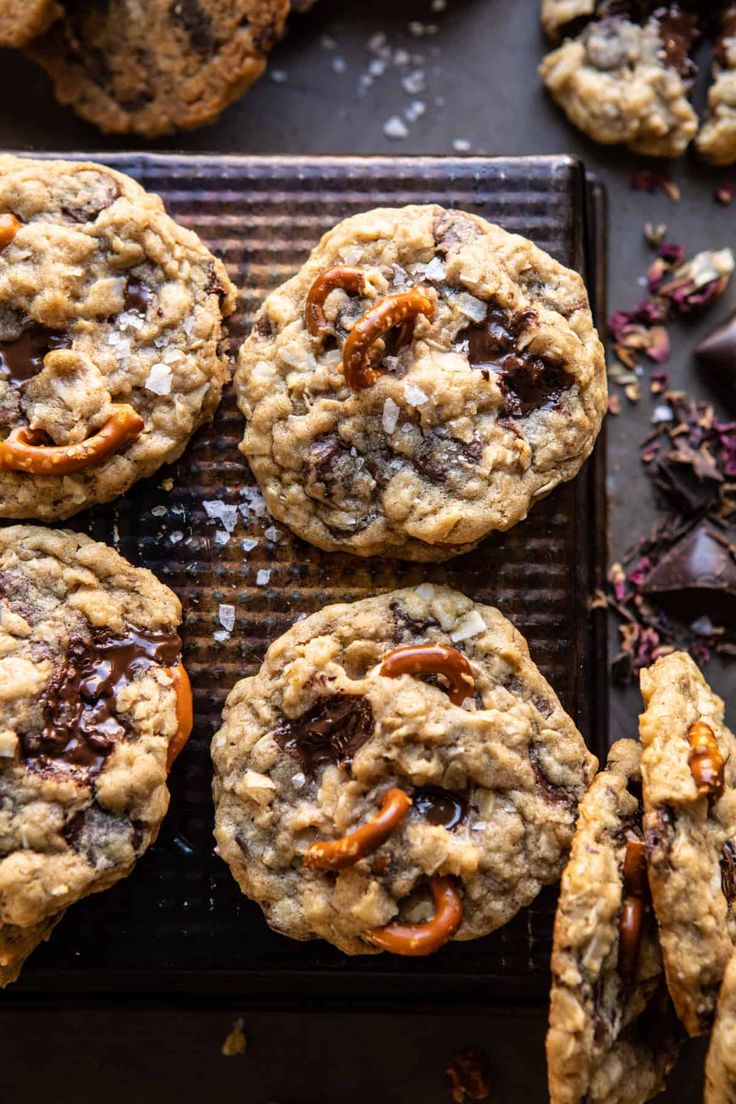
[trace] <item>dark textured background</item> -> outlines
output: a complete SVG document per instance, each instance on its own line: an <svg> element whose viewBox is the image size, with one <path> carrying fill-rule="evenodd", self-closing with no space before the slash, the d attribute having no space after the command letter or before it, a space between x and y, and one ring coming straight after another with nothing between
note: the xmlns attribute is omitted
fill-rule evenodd
<svg viewBox="0 0 736 1104"><path fill-rule="evenodd" d="M573 153L603 177L610 192L610 307L630 307L640 294L636 282L650 259L640 231L645 220L668 223L671 239L683 242L688 251L734 245L734 209L719 208L711 198L716 182L736 178L736 171L716 174L688 158L668 169L682 187L682 203L629 191L629 173L645 163L619 150L601 150L569 128L541 91L534 69L544 47L537 25L537 0L449 0L445 12L431 13L429 0L322 0L311 14L293 21L290 35L273 56L271 69L287 75L278 83L268 76L215 125L151 148L241 152L452 153L456 140L467 141L475 154ZM236 1094L251 1104L326 1104L346 1100L433 1104L450 1100L443 1073L448 1057L459 1047L482 1044L489 1052L494 1072L493 1102L545 1101L542 1048L544 1013L430 1007L413 1010L370 1008L333 1010L317 1004L279 1013L264 1006L249 1007L244 993L243 1002L175 1011L129 1005L110 1010L17 1008L0 1013L0 1100L108 1102L190 1102ZM0 51L0 147L11 149L123 149L130 142L106 139L52 101L45 77L19 55ZM653 403L646 393L642 404L608 421L612 557L652 525L652 502L635 446L648 430ZM428 88L410 97L401 88L402 69L391 66L359 95L357 85L373 57L366 44L376 32L385 32L390 45L421 56ZM702 322L672 327L676 350L670 368L672 382L712 398L692 369L690 351L696 340L736 303L736 285ZM672 1077L672 1088L662 1101L690 1104L699 1098L697 1045ZM637 693L613 693L611 738L635 731ZM245 1058L224 1059L218 1048L234 1016L243 1013L250 1044ZM383 134L383 124L414 100L424 101L426 110L400 142ZM713 663L708 675L736 709L734 673ZM416 38L407 31L410 20L438 23L438 34Z"/></svg>

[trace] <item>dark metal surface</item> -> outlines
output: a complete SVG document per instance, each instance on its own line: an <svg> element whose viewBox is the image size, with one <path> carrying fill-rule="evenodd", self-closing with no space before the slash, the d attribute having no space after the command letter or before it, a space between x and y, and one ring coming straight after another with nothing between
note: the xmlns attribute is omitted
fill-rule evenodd
<svg viewBox="0 0 736 1104"><path fill-rule="evenodd" d="M249 153L452 153L454 140L467 139L473 152L522 155L571 153L602 175L610 196L610 307L630 307L639 295L636 280L651 259L641 233L645 219L668 223L670 239L682 241L689 251L735 244L734 209L716 207L711 196L716 182L736 179L736 170L712 171L690 156L664 167L683 188L682 204L629 190L630 173L648 164L622 150L600 148L572 129L546 96L534 71L546 47L538 26L538 0L449 0L445 13L432 13L428 0L319 0L312 12L296 21L271 61L288 78L277 83L266 77L212 127L157 142L156 148ZM147 1013L121 1005L112 1013L8 1008L0 998L0 1097L32 1103L92 1101L199 1104L203 1094L248 1100L249 1104L327 1104L348 1099L358 1104L373 1104L377 1099L406 1104L448 1104L450 1097L443 1071L448 1052L462 1045L485 1045L492 1061L496 1104L541 1104L544 1100L543 1008L521 1021L509 1012L500 1018L475 1006L471 1016L451 1015L442 1002L433 1002L433 1014L370 1014L364 1001L362 1014L305 1011L275 1018L260 1009L245 1017L250 1049L243 1059L224 1060L217 1049L231 1018L226 1012ZM45 76L19 54L3 50L0 54L0 147L20 149L122 149L125 139L107 139L52 101ZM611 505L611 553L617 556L652 524L652 501L638 458L638 444L648 431L652 404L647 399L608 424L608 487ZM407 97L394 67L360 94L356 85L369 64L368 39L383 32L391 45L425 56L427 90ZM704 319L676 327L674 355L669 367L672 382L713 398L693 367L690 351L698 338L736 303L736 288ZM700 1099L702 1048L695 1048L678 1066L662 1104L691 1104ZM612 693L611 738L635 733L640 697L635 690ZM383 134L382 124L416 97L428 106L405 140L394 142ZM736 683L732 668L710 665L708 674L736 713ZM408 30L410 20L436 21L439 34L417 40Z"/></svg>
<svg viewBox="0 0 736 1104"><path fill-rule="evenodd" d="M487 539L475 552L438 566L321 553L278 526L278 540L267 539L274 523L247 510L253 479L237 448L244 425L229 392L213 424L200 432L181 460L112 504L75 519L74 526L116 546L131 562L149 567L181 597L184 607L184 657L196 694L196 729L172 776L172 804L159 841L124 883L69 910L51 941L34 955L6 999L21 999L24 994L123 991L152 994L165 992L297 994L307 981L320 995L368 993L412 999L425 992L465 998L493 989L495 996L544 997L555 892L544 893L533 907L488 939L453 945L430 959L346 957L321 942L299 943L270 932L258 908L243 898L222 862L213 855L209 747L225 695L239 678L256 670L267 646L297 618L334 601L355 600L398 586L440 581L503 610L527 637L534 657L599 755L605 750L597 690L605 681L605 658L587 606L603 541L602 496L594 497L602 451L574 482L558 489L511 532ZM195 231L222 257L242 295L231 329L237 346L265 294L294 272L321 234L342 218L371 206L434 201L472 211L528 236L565 263L583 270L587 259L596 275L595 220L589 223L582 167L571 159L275 159L101 155L162 196L172 214ZM238 509L238 523L226 544L218 544L204 505L214 501ZM220 605L234 605L235 625L230 638L218 641ZM241 543L249 539L259 542L247 553ZM170 493L162 485L168 476L174 480Z"/></svg>

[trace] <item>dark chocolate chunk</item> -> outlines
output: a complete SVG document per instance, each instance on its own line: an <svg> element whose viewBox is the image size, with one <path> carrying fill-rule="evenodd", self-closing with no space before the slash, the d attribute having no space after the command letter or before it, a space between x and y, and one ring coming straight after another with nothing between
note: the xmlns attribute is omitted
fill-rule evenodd
<svg viewBox="0 0 736 1104"><path fill-rule="evenodd" d="M329 764L347 765L362 746L372 737L374 729L373 711L370 702L361 695L332 694L318 700L313 707L300 717L292 720L285 717L274 730L273 735L279 746L289 755L300 762L305 773L313 777L320 767Z"/></svg>
<svg viewBox="0 0 736 1104"><path fill-rule="evenodd" d="M527 311L514 314L490 303L484 324L473 323L459 333L457 341L468 341L468 356L471 367L478 370L488 379L494 374L505 400L501 415L511 418L525 417L533 411L558 405L564 392L572 386L573 380L560 362L531 353L527 348L519 348L519 339L523 329L534 319L534 311Z"/></svg>
<svg viewBox="0 0 736 1104"><path fill-rule="evenodd" d="M652 475L658 487L681 509L688 515L695 515L712 507L720 497L723 482L723 478L709 450L703 447L695 449L683 439L672 448L658 458L652 467Z"/></svg>
<svg viewBox="0 0 736 1104"><path fill-rule="evenodd" d="M577 796L569 790L550 781L544 773L536 751L532 749L529 756L532 769L537 787L541 792L546 802L552 805L565 805L571 808L576 808L578 801Z"/></svg>
<svg viewBox="0 0 736 1104"><path fill-rule="evenodd" d="M465 794L449 791L439 787L427 786L415 789L412 794L413 807L427 821L434 826L441 826L450 831L462 822L466 815L468 807L468 802Z"/></svg>
<svg viewBox="0 0 736 1104"><path fill-rule="evenodd" d="M101 213L112 205L120 195L120 186L114 178L102 173L88 171L76 177L77 191L72 200L62 205L62 211L69 220L76 223L93 223Z"/></svg>
<svg viewBox="0 0 736 1104"><path fill-rule="evenodd" d="M421 445L411 460L417 471L429 481L438 484L449 482L460 465L466 468L477 465L482 458L483 444L476 439L468 443L451 437L437 430L424 437Z"/></svg>
<svg viewBox="0 0 736 1104"><path fill-rule="evenodd" d="M118 848L121 842L127 841L136 855L139 853L144 839L144 826L138 821L130 820L125 816L118 816L103 808L98 802L94 801L84 810L73 816L63 829L61 834L71 849L85 856L90 865L94 866L110 847Z"/></svg>
<svg viewBox="0 0 736 1104"><path fill-rule="evenodd" d="M723 400L736 414L736 311L728 319L709 334L695 349L695 356L707 373L710 380L717 389Z"/></svg>
<svg viewBox="0 0 736 1104"><path fill-rule="evenodd" d="M127 281L124 298L124 311L136 313L143 317L146 315L148 306L153 298L153 294L150 288L140 280L134 276L130 276Z"/></svg>
<svg viewBox="0 0 736 1104"><path fill-rule="evenodd" d="M722 854L720 863L721 867L722 890L729 906L736 901L736 841L732 839L726 841L722 850Z"/></svg>
<svg viewBox="0 0 736 1104"><path fill-rule="evenodd" d="M208 57L215 51L215 44L211 19L198 0L174 0L170 6L169 13L172 20L184 29L188 36L192 47L201 57Z"/></svg>
<svg viewBox="0 0 736 1104"><path fill-rule="evenodd" d="M662 55L665 62L669 67L675 70L688 82L692 81L697 74L697 67L688 55L698 37L698 26L697 19L693 14L683 11L678 3L658 7L654 12L652 18L658 28L662 44Z"/></svg>
<svg viewBox="0 0 736 1104"><path fill-rule="evenodd" d="M154 632L130 627L124 636L116 637L106 631L94 631L91 637L72 636L68 644L64 663L51 679L43 698L44 728L40 733L22 733L21 740L23 758L38 760L43 767L55 759L96 773L115 744L125 737L125 727L114 711L116 695L139 674L154 665L170 667L179 663L181 640L175 631Z"/></svg>
<svg viewBox="0 0 736 1104"><path fill-rule="evenodd" d="M70 348L72 339L67 332L49 329L33 322L16 340L0 341L0 377L15 385L22 385L42 370L44 357L52 350Z"/></svg>
<svg viewBox="0 0 736 1104"><path fill-rule="evenodd" d="M437 623L432 617L419 621L410 617L404 606L397 601L392 601L389 606L395 625L393 639L397 644L408 640L414 642L426 640L427 632L431 627L436 627Z"/></svg>
<svg viewBox="0 0 736 1104"><path fill-rule="evenodd" d="M670 855L674 837L675 813L669 806L661 806L653 810L649 817L645 832L645 839L647 847L647 853L652 863L658 866L670 866Z"/></svg>
<svg viewBox="0 0 736 1104"><path fill-rule="evenodd" d="M736 627L736 550L715 526L703 520L676 543L655 565L643 581L642 592L680 620L690 623L701 617L708 617L714 625Z"/></svg>

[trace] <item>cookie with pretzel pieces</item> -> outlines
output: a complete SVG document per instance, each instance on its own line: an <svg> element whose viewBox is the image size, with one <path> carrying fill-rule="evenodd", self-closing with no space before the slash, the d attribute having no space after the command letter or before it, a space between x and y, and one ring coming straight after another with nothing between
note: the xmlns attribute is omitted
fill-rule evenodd
<svg viewBox="0 0 736 1104"><path fill-rule="evenodd" d="M217 847L245 894L260 904L271 928L299 940L322 937L349 954L384 952L425 956L449 941L479 938L506 923L561 873L572 838L578 805L597 767L577 729L530 658L526 642L500 612L446 588L425 584L352 603L330 606L300 622L270 646L259 674L238 682L227 700L222 725L212 742Z"/></svg>
<svg viewBox="0 0 736 1104"><path fill-rule="evenodd" d="M736 738L724 723L724 702L714 694L689 655L677 651L662 658L640 674L645 711L640 718L645 833L650 883L669 989L678 1014L690 1035L705 1034L712 1025L721 981L736 944Z"/></svg>
<svg viewBox="0 0 736 1104"><path fill-rule="evenodd" d="M550 1104L641 1104L663 1090L665 1073L674 1065L682 1032L667 995L658 938L648 890L643 825L639 743L622 739L611 748L606 769L597 775L581 804L569 862L564 872L555 923L552 962L552 985L547 1052Z"/></svg>
<svg viewBox="0 0 736 1104"><path fill-rule="evenodd" d="M168 806L167 773L193 725L191 689L181 661L181 642L177 630L182 615L179 600L147 570L135 568L110 548L73 532L26 526L0 527L0 986L15 979L25 958L49 933L68 905L89 894L105 889L129 873L138 858L155 839Z"/></svg>
<svg viewBox="0 0 736 1104"><path fill-rule="evenodd" d="M248 423L242 446L273 515L320 549L439 562L473 548L489 531L509 529L560 482L574 478L593 447L606 407L606 375L602 348L594 327L583 280L528 241L470 214L428 205L375 210L344 220L324 237L297 275L267 297L240 354L236 377L237 398Z"/></svg>
<svg viewBox="0 0 736 1104"><path fill-rule="evenodd" d="M194 431L213 414L229 371L223 347L223 318L234 306L233 288L224 269L194 234L178 225L165 213L162 203L127 176L97 164L30 160L0 155L0 518L63 519L90 505L109 501L181 454Z"/></svg>

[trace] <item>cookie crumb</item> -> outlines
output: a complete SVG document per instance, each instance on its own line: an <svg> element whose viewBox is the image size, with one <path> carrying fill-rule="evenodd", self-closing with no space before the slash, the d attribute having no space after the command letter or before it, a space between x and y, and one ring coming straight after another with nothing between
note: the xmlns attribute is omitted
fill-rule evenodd
<svg viewBox="0 0 736 1104"><path fill-rule="evenodd" d="M233 1024L230 1031L223 1041L221 1048L221 1053L227 1057L232 1057L241 1055L246 1052L247 1044L247 1040L243 1030L243 1018L238 1018Z"/></svg>

